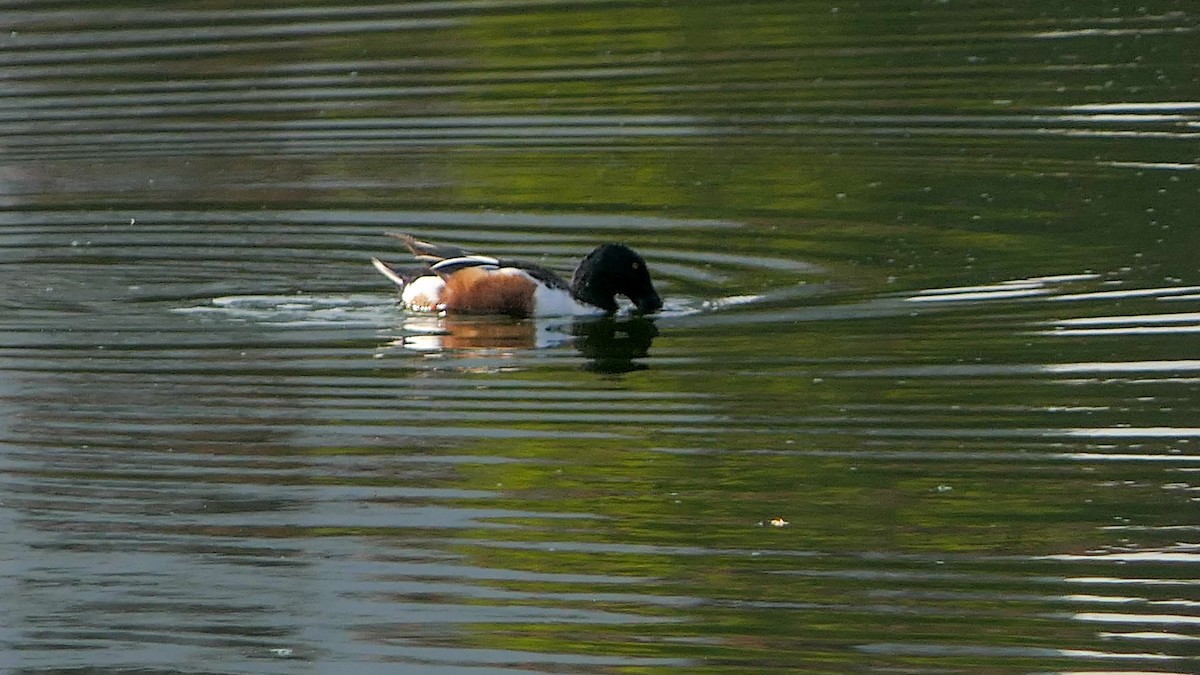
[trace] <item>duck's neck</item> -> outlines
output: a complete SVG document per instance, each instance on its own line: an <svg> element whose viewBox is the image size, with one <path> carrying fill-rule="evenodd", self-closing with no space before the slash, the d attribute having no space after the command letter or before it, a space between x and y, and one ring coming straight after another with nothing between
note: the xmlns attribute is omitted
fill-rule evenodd
<svg viewBox="0 0 1200 675"><path fill-rule="evenodd" d="M605 289L593 279L589 277L577 277L572 280L571 289L572 296L578 301L601 309L607 312L613 312L617 310L617 304L615 300L615 293Z"/></svg>

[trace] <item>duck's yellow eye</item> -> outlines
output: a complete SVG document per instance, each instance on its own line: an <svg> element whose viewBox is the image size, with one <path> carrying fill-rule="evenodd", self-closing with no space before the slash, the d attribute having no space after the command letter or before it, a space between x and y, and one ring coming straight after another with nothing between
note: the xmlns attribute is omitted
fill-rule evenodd
<svg viewBox="0 0 1200 675"><path fill-rule="evenodd" d="M633 262L632 265L632 269L636 270L640 268L640 264L637 262Z"/></svg>

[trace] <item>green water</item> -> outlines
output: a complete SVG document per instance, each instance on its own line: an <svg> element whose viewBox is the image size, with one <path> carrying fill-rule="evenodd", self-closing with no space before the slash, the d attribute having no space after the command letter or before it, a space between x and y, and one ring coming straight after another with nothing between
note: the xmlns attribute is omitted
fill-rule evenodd
<svg viewBox="0 0 1200 675"><path fill-rule="evenodd" d="M1190 3L780 2L484 2L381 4L6 2L0 45L0 581L0 669L13 672L316 673L628 672L1187 673L1197 670L1200 268L1196 267L1200 75L1195 46L1200 17ZM534 322L406 315L369 257L401 258L392 231L542 262L565 273L599 241L624 241L643 253L667 306L658 317Z"/></svg>

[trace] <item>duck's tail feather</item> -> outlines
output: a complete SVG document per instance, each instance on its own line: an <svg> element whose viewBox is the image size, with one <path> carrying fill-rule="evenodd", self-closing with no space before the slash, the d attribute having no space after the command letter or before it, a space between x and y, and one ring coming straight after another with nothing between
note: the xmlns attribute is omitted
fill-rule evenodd
<svg viewBox="0 0 1200 675"><path fill-rule="evenodd" d="M429 272L427 267L418 270L410 270L398 267L382 261L377 258L371 258L372 265L382 274L394 283L402 288L417 278Z"/></svg>

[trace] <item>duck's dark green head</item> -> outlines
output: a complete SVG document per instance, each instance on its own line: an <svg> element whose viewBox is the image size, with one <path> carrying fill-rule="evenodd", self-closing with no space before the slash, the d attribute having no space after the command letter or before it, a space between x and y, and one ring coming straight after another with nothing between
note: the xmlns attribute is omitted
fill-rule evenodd
<svg viewBox="0 0 1200 675"><path fill-rule="evenodd" d="M605 244L596 248L581 262L576 270L571 284L572 292L576 299L610 312L617 310L616 296L621 295L631 300L640 312L648 313L660 310L663 304L653 285L644 259L629 247L621 244Z"/></svg>

